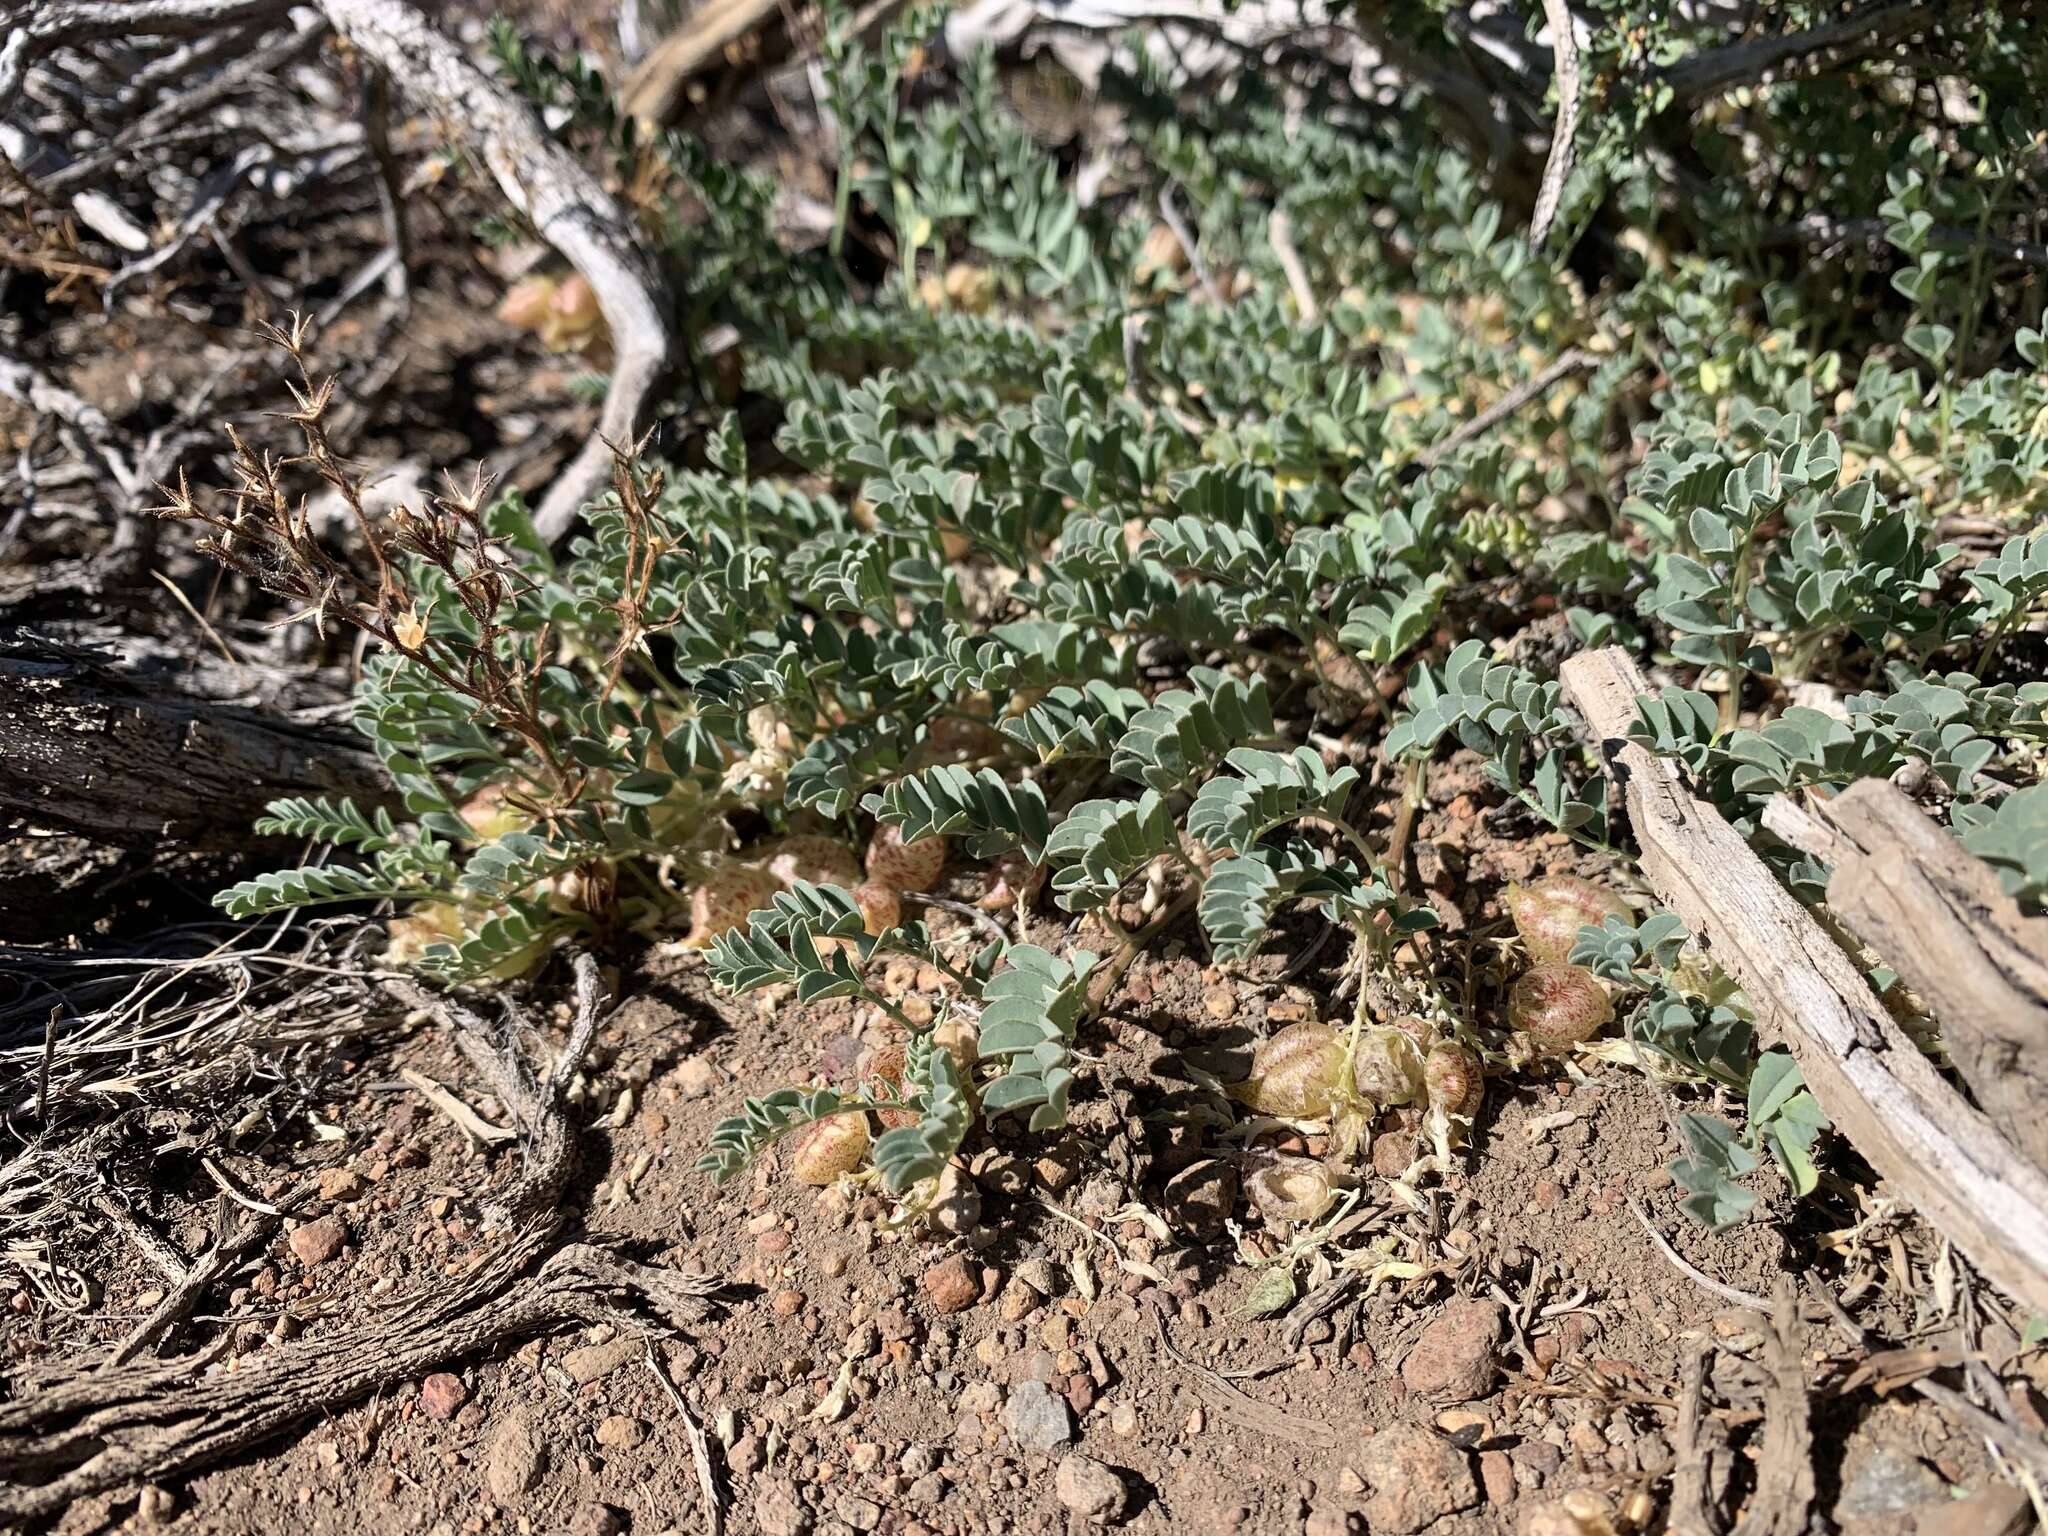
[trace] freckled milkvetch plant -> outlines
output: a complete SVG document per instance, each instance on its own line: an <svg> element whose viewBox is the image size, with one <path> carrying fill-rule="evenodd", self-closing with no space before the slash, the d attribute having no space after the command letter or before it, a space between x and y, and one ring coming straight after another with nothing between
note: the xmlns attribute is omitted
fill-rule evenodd
<svg viewBox="0 0 2048 1536"><path fill-rule="evenodd" d="M991 58L960 59L951 89L910 88L932 16L910 13L868 49L832 9L823 66L842 140L833 239L805 255L772 236L773 187L676 133L636 138L586 80L497 39L512 73L644 194L642 215L675 263L687 321L738 327L750 419L776 415L772 446L701 410L701 468L628 457L565 551L540 546L517 499L450 493L398 525L360 524L378 572L341 593L279 576L321 560L277 487L301 463L325 474L316 409L297 460L243 459L243 503L272 509L248 574L378 636L356 712L404 796L403 817L322 801L279 804L263 827L331 846L326 861L244 882L220 898L240 916L320 902L396 902L393 955L453 983L526 973L564 938L682 925L720 988L858 1000L895 1021L902 1060L850 1090L783 1088L721 1125L701 1166L725 1181L787 1137L805 1178L872 1164L892 1193L930 1185L980 1119L1059 1127L1082 1074L1073 1043L1135 955L1178 923L1222 966L1279 960L1302 910L1349 937L1350 1015L1289 1047L1315 1068L1291 1112L1366 1119L1388 1102L1427 1105L1440 1158L1477 1109L1479 1069L1583 1043L1615 1014L1631 1061L1744 1105L1748 1129L1691 1114L1680 1178L1702 1220L1736 1220L1755 1198L1738 1180L1767 1154L1803 1194L1823 1122L1783 1053L1757 1053L1742 999L1689 957L1667 917L1603 914L1560 953L1554 925L1477 990L1453 979L1405 860L1432 768L1455 755L1485 773L1498 837L1556 832L1625 881L1627 836L1555 670L1579 646L1625 644L1660 678L1631 733L1685 768L1803 896L1818 897L1823 872L1758 829L1769 796L1922 767L1927 802L2029 902L2048 888L2043 649L2048 320L2008 312L1987 263L1960 265L1932 230L2005 220L2038 169L2039 138L2024 120L1914 137L1874 208L1889 274L1874 297L1762 237L1781 210L1715 211L1689 230L1667 169L1601 126L1567 188L1566 223L1621 217L1596 285L1529 240L1424 114L1291 113L1259 87L1189 103L1145 70L1111 75L1130 145L1092 201L1008 108ZM1743 108L1808 153L1826 115L1867 154L1877 104L1784 88ZM1646 78L1633 9L1619 6L1588 45L1603 90ZM1571 347L1586 364L1483 432L1451 433ZM892 956L940 974L945 995L914 1014L877 979ZM1700 130L1716 157L1767 156L1774 136L1717 119ZM894 275L865 289L843 267L855 218ZM945 867L987 895L973 919L926 900ZM1187 210L1192 253L1154 215L1166 190Z"/></svg>

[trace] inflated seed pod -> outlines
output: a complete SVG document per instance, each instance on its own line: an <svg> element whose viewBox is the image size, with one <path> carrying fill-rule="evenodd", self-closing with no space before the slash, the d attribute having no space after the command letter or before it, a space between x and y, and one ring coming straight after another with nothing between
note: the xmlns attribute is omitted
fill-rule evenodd
<svg viewBox="0 0 2048 1536"><path fill-rule="evenodd" d="M394 968L409 967L417 963L427 948L436 943L458 943L465 933L462 911L452 903L425 902L414 906L403 916L391 919L386 925L387 943L379 962Z"/></svg>
<svg viewBox="0 0 2048 1536"><path fill-rule="evenodd" d="M537 330L545 320L556 285L553 279L545 277L529 277L513 285L506 293L497 310L498 318L508 324L527 330Z"/></svg>
<svg viewBox="0 0 2048 1536"><path fill-rule="evenodd" d="M825 1186L858 1168L867 1156L871 1138L863 1115L849 1113L832 1115L804 1127L790 1136L789 1170L798 1181L808 1185Z"/></svg>
<svg viewBox="0 0 2048 1536"><path fill-rule="evenodd" d="M1531 969L1515 982L1509 997L1509 1020L1512 1027L1528 1034L1545 1050L1560 1051L1594 1037L1614 1016L1608 993L1589 969L1570 965L1545 965Z"/></svg>
<svg viewBox="0 0 2048 1536"><path fill-rule="evenodd" d="M862 915L866 932L872 936L878 936L898 926L902 915L900 896L896 888L877 880L866 880L852 887L852 895Z"/></svg>
<svg viewBox="0 0 2048 1536"><path fill-rule="evenodd" d="M900 891L929 891L943 870L947 854L947 840L942 837L928 837L911 844L904 843L900 826L891 824L878 826L866 850L865 864L869 876Z"/></svg>
<svg viewBox="0 0 2048 1536"><path fill-rule="evenodd" d="M1424 1062L1424 1079L1429 1106L1458 1119L1470 1122L1484 1102L1483 1066L1476 1054L1466 1046L1453 1042L1442 1042L1430 1050Z"/></svg>
<svg viewBox="0 0 2048 1536"><path fill-rule="evenodd" d="M859 1070L860 1079L864 1083L880 1081L900 1093L906 1068L906 1051L903 1044L892 1042L875 1047L864 1057ZM881 1109L876 1114L886 1129L919 1124L922 1117L914 1110Z"/></svg>
<svg viewBox="0 0 2048 1536"><path fill-rule="evenodd" d="M692 893L690 913L692 926L681 942L687 948L703 948L719 935L745 924L749 913L770 904L782 884L766 870L744 865L728 865L708 874Z"/></svg>
<svg viewBox="0 0 2048 1536"><path fill-rule="evenodd" d="M786 887L800 880L819 885L834 885L851 891L863 879L860 861L851 848L835 839L820 835L793 835L776 840L761 851L760 864Z"/></svg>
<svg viewBox="0 0 2048 1536"><path fill-rule="evenodd" d="M1033 867L1021 853L1013 851L1000 856L987 873L984 892L976 904L983 910L992 912L1008 910L1015 906L1020 896L1030 892Z"/></svg>
<svg viewBox="0 0 2048 1536"><path fill-rule="evenodd" d="M601 309L591 284L579 274L572 274L557 285L549 298L546 312L539 327L544 344L552 348L563 349L578 346L595 335L602 322Z"/></svg>
<svg viewBox="0 0 2048 1536"><path fill-rule="evenodd" d="M1314 1221L1327 1211L1336 1197L1329 1171L1322 1163L1310 1158L1272 1154L1259 1160L1244 1178L1243 1187L1252 1205L1265 1220Z"/></svg>
<svg viewBox="0 0 2048 1536"><path fill-rule="evenodd" d="M1533 962L1538 965L1566 964L1581 926L1600 926L1608 916L1629 916L1630 909L1616 894L1592 881L1569 875L1553 875L1526 885L1509 885L1504 902Z"/></svg>
<svg viewBox="0 0 2048 1536"><path fill-rule="evenodd" d="M462 819L482 840L495 841L509 833L526 829L532 822L532 817L509 801L510 788L502 784L491 784L483 787L461 805L459 812Z"/></svg>
<svg viewBox="0 0 2048 1536"><path fill-rule="evenodd" d="M972 1092L973 1070L979 1058L979 1038L977 1025L965 1016L949 1011L933 1026L932 1035L934 1042L951 1056L962 1080Z"/></svg>
<svg viewBox="0 0 2048 1536"><path fill-rule="evenodd" d="M1409 1014L1390 1024L1371 1024L1362 1031L1353 1062L1353 1089L1360 1097L1380 1106L1392 1107L1412 1104L1423 1091L1423 1065L1432 1032L1424 1020Z"/></svg>
<svg viewBox="0 0 2048 1536"><path fill-rule="evenodd" d="M1329 1114L1334 1100L1341 1096L1340 1082L1345 1052L1343 1039L1335 1028L1313 1020L1289 1026L1260 1044L1254 1051L1250 1075L1236 1091L1240 1100L1259 1113L1291 1118L1319 1118Z"/></svg>

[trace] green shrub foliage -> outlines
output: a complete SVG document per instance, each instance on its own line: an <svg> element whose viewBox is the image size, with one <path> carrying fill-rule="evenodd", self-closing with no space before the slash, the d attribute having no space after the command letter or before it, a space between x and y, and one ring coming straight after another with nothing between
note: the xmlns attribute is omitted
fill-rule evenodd
<svg viewBox="0 0 2048 1536"><path fill-rule="evenodd" d="M728 825L948 839L958 861L1004 861L1035 912L943 941L917 919L871 933L848 889L800 881L709 946L718 985L872 999L876 953L943 963L978 1022L978 1058L963 1068L917 1028L902 1081L854 1094L782 1092L721 1127L704 1167L727 1179L782 1133L865 1104L906 1104L919 1118L882 1136L874 1160L893 1191L933 1180L978 1114L1056 1127L1087 1076L1072 1045L1112 976L1142 887L1226 964L1287 953L1282 913L1340 925L1358 958L1489 1049L1499 1019L1459 1015L1404 939L1433 920L1386 856L1394 803L1426 792L1426 765L1468 753L1497 786L1506 836L1554 829L1625 862L1629 840L1555 671L1580 646L1625 644L1657 680L1632 733L1671 758L1811 897L1822 874L1759 829L1770 795L1923 769L1925 803L2031 903L2048 889L2042 618L2048 597L2048 345L2032 246L2044 145L2024 27L1995 6L1903 62L1881 56L1742 95L1685 96L1683 61L1725 40L1646 6L1594 7L1585 126L1557 228L1542 249L1436 111L1287 110L1254 75L1192 100L1143 67L1106 78L1129 140L1088 192L1010 109L990 58L957 59L949 85L907 78L936 20L913 12L868 49L835 9L823 63L843 146L832 239L804 253L776 239L773 186L678 134L635 140L583 77L499 43L525 89L575 111L565 131L662 189L647 215L673 261L688 334L736 326L744 377L737 415L679 400L681 456L628 465L562 551L540 547L515 496L489 507L486 525L521 572L484 628L446 568L412 560L425 647L372 653L356 714L404 794L403 818L325 802L281 802L264 828L329 846L320 863L247 881L220 898L233 914L388 898L433 925L414 962L451 981L513 973L578 931L668 921L725 857ZM1786 1057L1757 1054L1740 997L1710 989L1656 918L1582 943L1661 1070L1746 1099L1750 1129L1688 1115L1680 1177L1703 1220L1737 1219L1761 1155L1808 1190L1819 1117ZM518 680L521 708L482 707L455 665L482 638ZM1451 434L1572 348L1586 361L1482 431ZM886 279L857 281L855 248L889 253ZM1939 76L1972 110L1923 113ZM1158 220L1162 192L1182 211L1193 253ZM1853 233L1815 241L1800 222L1825 217ZM1832 8L1786 6L1788 29ZM1401 774L1367 776L1373 746Z"/></svg>

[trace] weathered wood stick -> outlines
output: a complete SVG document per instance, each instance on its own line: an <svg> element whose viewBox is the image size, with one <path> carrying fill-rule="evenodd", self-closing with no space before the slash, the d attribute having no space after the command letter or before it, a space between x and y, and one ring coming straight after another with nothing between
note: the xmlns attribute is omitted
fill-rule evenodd
<svg viewBox="0 0 2048 1536"><path fill-rule="evenodd" d="M535 528L549 541L561 539L610 477L614 448L631 451L647 397L671 362L670 291L629 213L571 153L549 135L535 110L503 88L418 10L401 0L317 0L332 27L386 73L395 91L420 109L436 113L474 149L513 206L588 280L611 333L615 360L598 428L548 491L534 515Z"/></svg>
<svg viewBox="0 0 2048 1536"><path fill-rule="evenodd" d="M1836 917L1903 978L1940 1021L1951 1061L1994 1126L2038 1169L2048 1170L2048 918L2025 917L1993 872L1889 782L1868 779L1831 798L1812 798L1810 814L1780 796L1765 808L1764 824L1790 843L1834 865L1826 897Z"/></svg>
<svg viewBox="0 0 2048 1536"><path fill-rule="evenodd" d="M1889 1184L2015 1300L2034 1311L2048 1309L2048 1176L2030 1165L1951 1087L1897 1026L1846 956L1728 823L1685 785L1675 765L1625 739L1645 682L1624 651L1612 647L1572 657L1561 669L1564 689L1599 741L1611 775L1623 789L1646 877L1717 963L1743 987L1761 1030L1790 1047L1811 1090L1838 1128Z"/></svg>
<svg viewBox="0 0 2048 1536"><path fill-rule="evenodd" d="M301 724L281 710L253 707L244 700L276 674L198 657L182 668L127 663L105 652L18 633L0 637L0 810L41 828L70 832L119 846L152 848L174 838L190 847L229 848L248 844L250 823L267 800L292 795L346 795L376 806L394 796L382 765L361 741L343 727Z"/></svg>

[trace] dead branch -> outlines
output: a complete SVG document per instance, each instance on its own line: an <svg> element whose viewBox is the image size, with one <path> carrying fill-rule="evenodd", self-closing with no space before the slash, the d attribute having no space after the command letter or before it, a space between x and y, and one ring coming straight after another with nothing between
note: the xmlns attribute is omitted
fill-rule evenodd
<svg viewBox="0 0 2048 1536"><path fill-rule="evenodd" d="M376 805L391 797L389 781L377 759L351 733L296 723L288 716L242 702L270 682L268 669L230 666L202 653L177 669L127 664L106 652L17 634L0 638L0 808L42 828L72 832L114 845L148 847L174 837L194 847L245 847L250 820L268 800L291 795L348 795Z"/></svg>
<svg viewBox="0 0 2048 1536"><path fill-rule="evenodd" d="M1542 0L1552 40L1558 105L1551 146L1534 208L1529 239L1532 247L1542 247L1556 216L1566 181L1571 173L1580 108L1580 68L1573 18L1566 0Z"/></svg>
<svg viewBox="0 0 2048 1536"><path fill-rule="evenodd" d="M1854 966L1728 823L1684 784L1675 766L1625 738L1646 683L1624 651L1611 647L1570 658L1561 672L1565 693L1587 721L1625 798L1645 874L1662 901L1680 917L1713 959L1742 986L1762 1030L1789 1045L1812 1091L1838 1128L1884 1178L2012 1297L2033 1309L2048 1308L2048 1179L2022 1159L1938 1073L1887 1013Z"/></svg>
<svg viewBox="0 0 2048 1536"><path fill-rule="evenodd" d="M1694 54L1665 68L1662 78L1681 100L1694 101L1738 85L1773 80L1795 65L1805 74L1819 73L1848 65L1927 25L1939 15L1940 6L1911 0L1876 0L1845 16L1804 30L1742 41Z"/></svg>
<svg viewBox="0 0 2048 1536"><path fill-rule="evenodd" d="M48 1515L79 1499L130 1483L175 1475L255 1446L295 1425L420 1376L445 1362L578 1323L617 1321L622 1311L641 1315L645 1327L685 1327L711 1316L722 1281L634 1262L587 1243L552 1250L562 1218L558 1200L574 1167L575 1143L566 1108L567 1088L595 1034L604 993L594 960L575 956L577 1017L563 1051L537 1084L507 1045L493 1043L481 1019L460 1005L410 989L422 1006L444 1017L457 1042L485 1074L525 1133L529 1160L507 1203L525 1220L521 1231L457 1283L382 1309L371 1323L265 1351L228 1372L211 1370L231 1335L200 1354L168 1362L126 1363L120 1351L99 1369L46 1384L0 1409L0 1519L28 1520ZM254 1224L208 1251L227 1255L209 1271L215 1278L248 1251Z"/></svg>
<svg viewBox="0 0 2048 1536"><path fill-rule="evenodd" d="M454 1285L434 1285L366 1325L269 1349L227 1371L209 1371L227 1337L207 1353L174 1361L131 1364L57 1381L0 1408L0 1519L25 1521L57 1513L74 1501L128 1484L180 1474L258 1445L295 1425L411 1380L451 1360L577 1324L617 1320L622 1308L644 1315L656 1326L685 1327L710 1316L718 1281L627 1260L590 1244L572 1244L551 1253L551 1230L540 1227L509 1242Z"/></svg>
<svg viewBox="0 0 2048 1536"><path fill-rule="evenodd" d="M13 103L29 65L55 48L87 42L145 35L190 35L276 19L289 11L289 0L98 0L29 0L0 14L0 102Z"/></svg>
<svg viewBox="0 0 2048 1536"><path fill-rule="evenodd" d="M684 91L691 81L723 57L725 50L757 27L781 14L778 0L711 0L692 11L682 27L667 37L629 74L620 91L621 109L649 130L662 128L674 120L684 102Z"/></svg>
<svg viewBox="0 0 2048 1536"><path fill-rule="evenodd" d="M96 466L116 495L117 505L128 512L137 509L149 488L149 480L137 471L111 423L99 409L28 364L0 352L0 394L60 422L60 429L81 457Z"/></svg>
<svg viewBox="0 0 2048 1536"><path fill-rule="evenodd" d="M337 30L389 77L394 91L445 120L454 137L468 143L492 172L508 200L592 285L612 337L615 361L599 426L549 490L536 512L535 527L550 541L561 538L610 477L613 444L636 442L641 408L671 359L670 296L665 280L641 244L630 216L562 146L551 139L534 111L502 88L417 10L400 0L320 0L320 8Z"/></svg>
<svg viewBox="0 0 2048 1536"><path fill-rule="evenodd" d="M1592 367L1598 360L1591 354L1573 346L1536 375L1511 389L1492 405L1462 424L1441 441L1423 452L1415 462L1425 470L1545 394L1562 379Z"/></svg>
<svg viewBox="0 0 2048 1536"><path fill-rule="evenodd" d="M1765 825L1788 841L1833 863L1827 902L1839 918L1905 980L1941 1022L1949 1057L1989 1119L2037 1168L2048 1169L2048 1052L2048 919L2025 917L1993 873L1887 781L1867 780L1815 805L1817 820L1781 797L1766 808Z"/></svg>
<svg viewBox="0 0 2048 1536"><path fill-rule="evenodd" d="M1768 1317L1764 1363L1768 1373L1764 1386L1764 1425L1758 1450L1755 1494L1736 1536L1804 1536L1816 1490L1813 1457L1814 1440L1797 1311L1790 1279L1781 1277Z"/></svg>
<svg viewBox="0 0 2048 1536"><path fill-rule="evenodd" d="M386 989L409 1007L429 1012L446 1028L463 1055L482 1076L527 1136L522 1176L509 1194L484 1213L496 1227L513 1228L553 1208L573 1171L575 1147L564 1106L567 1091L593 1040L607 996L596 960L582 951L572 958L577 992L575 1020L561 1055L541 1078L536 1081L518 1052L517 1034L532 1025L507 1004L507 1029L495 1032L478 1014L450 996L434 994L407 980L387 981Z"/></svg>
<svg viewBox="0 0 2048 1536"><path fill-rule="evenodd" d="M308 1205L317 1192L317 1181L308 1181L279 1198L273 1212L249 1212L233 1230L228 1224L231 1203L223 1196L216 1198L214 1241L189 1264L157 1306L117 1345L100 1367L103 1372L132 1361L145 1350L156 1349L174 1339L208 1291L246 1264L267 1242L285 1217Z"/></svg>

